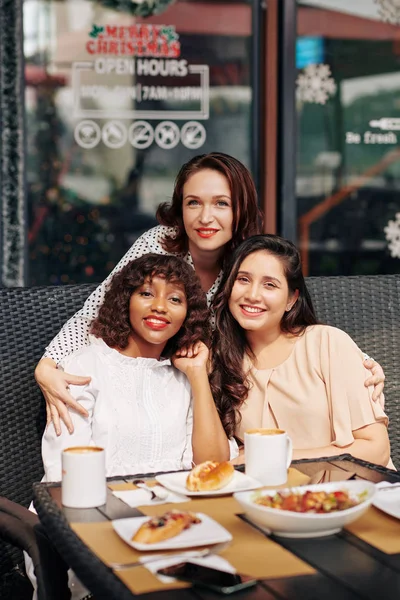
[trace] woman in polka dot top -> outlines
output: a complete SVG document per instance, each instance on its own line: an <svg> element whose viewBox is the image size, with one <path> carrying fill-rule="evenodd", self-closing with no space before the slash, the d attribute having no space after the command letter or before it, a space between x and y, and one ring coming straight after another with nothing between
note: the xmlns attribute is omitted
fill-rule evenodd
<svg viewBox="0 0 400 600"><path fill-rule="evenodd" d="M181 167L176 180L171 203L162 204L156 213L160 224L138 238L105 281L92 293L83 306L64 326L48 347L36 370L36 378L46 398L48 421L53 420L57 433L61 432L59 415L72 433L74 427L66 406L74 408L81 414L85 414L81 407L72 397L68 391L69 384L86 384L89 378L74 376L57 369L57 365L74 351L88 344L90 324L97 315L112 275L120 270L130 261L148 253L180 256L196 270L210 307L220 282L225 256L229 255L243 240L250 236L261 232L261 214L258 206L257 193L250 172L240 161L228 155L216 152L211 154L196 156Z"/></svg>
<svg viewBox="0 0 400 600"><path fill-rule="evenodd" d="M171 203L161 204L156 214L160 224L143 234L131 247L106 280L92 293L83 306L64 326L48 347L35 372L36 379L45 397L48 421L53 420L56 432L60 433L60 416L72 433L73 425L67 407L73 408L80 414L86 413L68 392L68 384L85 385L90 378L73 376L56 368L59 363L74 351L87 345L90 325L97 314L111 277L130 261L150 252L180 256L196 270L210 307L220 282L225 259L245 239L261 232L261 214L258 207L257 194L250 172L240 161L226 154L215 152L197 156L182 166L177 176ZM383 372L377 363L373 363L374 375L369 384L378 385L380 394L383 380Z"/></svg>

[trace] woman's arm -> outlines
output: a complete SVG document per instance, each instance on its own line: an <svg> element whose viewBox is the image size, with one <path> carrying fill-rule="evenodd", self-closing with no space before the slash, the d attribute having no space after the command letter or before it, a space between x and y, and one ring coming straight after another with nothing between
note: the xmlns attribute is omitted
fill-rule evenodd
<svg viewBox="0 0 400 600"><path fill-rule="evenodd" d="M325 451L329 451L329 456L343 452L348 452L359 458L379 464L387 465L390 458L390 444L387 429L388 419L379 403L372 400L372 387L366 389L365 384L368 374L361 360L362 353L353 340L346 333L339 329L321 325L321 336L319 340L320 348L320 363L321 375L325 384L329 412L330 426L332 433L332 447L312 449L312 457L323 456Z"/></svg>
<svg viewBox="0 0 400 600"><path fill-rule="evenodd" d="M70 434L67 430L65 425L61 422L61 435L57 434L53 423L49 423L42 438L42 458L45 471L46 481L61 481L61 456L64 449L71 446L86 446L91 445L92 439L92 421L95 402L95 396L88 386L84 388L73 386L70 391L76 401L80 403L84 406L88 416L84 417L72 410L69 414L74 428L74 433Z"/></svg>
<svg viewBox="0 0 400 600"><path fill-rule="evenodd" d="M207 373L208 349L203 343L199 342L193 348L180 350L173 360L175 367L185 373L191 386L193 402L193 424L192 437L193 459L194 463L199 463L208 460L225 461L230 459L230 445L221 422L212 396Z"/></svg>
<svg viewBox="0 0 400 600"><path fill-rule="evenodd" d="M188 470L192 469L194 463L193 462L192 433L193 427L193 416L192 403L190 403L187 416L186 423L186 443L182 459L182 470Z"/></svg>
<svg viewBox="0 0 400 600"><path fill-rule="evenodd" d="M390 445L386 426L382 423L373 423L353 432L354 442L346 446L340 447L333 445L311 449L297 450L293 450L293 459L311 459L315 458L336 456L343 453L348 453L357 458L380 465L387 466L390 458Z"/></svg>
<svg viewBox="0 0 400 600"><path fill-rule="evenodd" d="M46 400L47 420L52 420L55 426L57 435L61 433L60 416L72 434L74 428L73 423L69 416L68 407L72 408L85 416L86 411L82 410L68 391L68 384L83 385L90 379L86 377L76 377L67 373L62 373L56 366L66 357L89 343L89 331L92 320L97 316L99 307L103 301L108 282L115 273L120 271L127 263L149 252L158 252L166 254L162 249L160 240L164 228L154 228L139 237L102 284L101 283L85 302L83 307L67 322L46 349L45 353L35 370L35 376Z"/></svg>

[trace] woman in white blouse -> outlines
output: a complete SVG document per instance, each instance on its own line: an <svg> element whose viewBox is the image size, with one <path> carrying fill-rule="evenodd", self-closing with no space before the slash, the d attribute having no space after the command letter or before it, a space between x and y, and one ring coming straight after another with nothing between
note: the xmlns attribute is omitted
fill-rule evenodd
<svg viewBox="0 0 400 600"><path fill-rule="evenodd" d="M221 280L225 260L242 241L253 235L261 232L261 214L258 207L257 193L250 172L241 162L226 154L216 152L197 156L181 167L176 180L171 203L162 204L157 211L157 217L161 224L142 235L133 245L108 278L89 297L82 308L64 326L48 347L35 372L36 378L46 399L48 421L53 420L57 434L61 433L60 416L71 433L74 427L68 408L72 408L82 415L87 415L85 408L77 402L68 391L69 384L83 385L88 382L87 372L73 370L73 365L69 365L63 372L56 366L71 353L89 343L89 330L91 322L96 316L103 299L106 288L112 274L118 272L128 262L149 252L181 256L196 271L210 307ZM384 372L377 363L370 361L365 364L374 374L365 384L375 385L374 398L378 398L383 389Z"/></svg>
<svg viewBox="0 0 400 600"><path fill-rule="evenodd" d="M207 460L227 460L237 454L234 441L230 452L230 445L220 421L209 387L207 372L209 325L205 295L192 269L183 260L176 257L148 254L127 265L113 277L97 317L92 323L89 344L73 353L63 361L62 367L79 374L90 374L91 380L83 386L71 386L70 393L88 412L87 418L71 410L74 432L71 436L63 423L61 435L57 437L53 423L49 424L43 436L42 451L46 481L61 480L61 452L66 446L94 444L105 448L107 476L188 469L196 462ZM190 352L180 349L193 347Z"/></svg>

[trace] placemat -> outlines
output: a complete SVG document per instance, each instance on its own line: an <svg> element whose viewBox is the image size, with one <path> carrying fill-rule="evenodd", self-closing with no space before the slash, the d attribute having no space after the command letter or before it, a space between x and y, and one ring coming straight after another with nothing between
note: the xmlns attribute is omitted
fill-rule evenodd
<svg viewBox="0 0 400 600"><path fill-rule="evenodd" d="M385 553L390 554L395 554L400 553L400 521L397 519L388 515L375 507L371 506L363 516L344 528L349 531L361 539Z"/></svg>
<svg viewBox="0 0 400 600"><path fill-rule="evenodd" d="M119 482L117 483L108 483L108 488L113 491L125 491L135 489L139 489L137 486L130 482ZM154 479L150 480L146 480L146 484L150 487L156 486L158 482Z"/></svg>
<svg viewBox="0 0 400 600"><path fill-rule="evenodd" d="M137 560L144 553L140 553L127 545L114 531L111 522L102 522L100 523L70 523L70 526L89 548L107 565L112 562L131 562ZM160 590L175 589L190 586L188 584L177 581L171 584L163 584L149 571L144 567L139 566L126 570L114 571L118 576L133 593L138 594Z"/></svg>
<svg viewBox="0 0 400 600"><path fill-rule="evenodd" d="M242 512L242 508L233 497L225 497L196 499L189 502L180 504L179 508L196 512L204 512L216 520L232 534L233 540L220 554L234 566L239 573L244 573L259 579L305 575L315 573L313 568L237 517L236 514ZM138 559L143 553L138 552L124 543L114 531L111 523L71 523L71 527L94 553L105 563L116 562L130 562ZM136 567L131 569L115 572L135 594L186 586L178 582L171 584L163 584L144 567ZM153 516L162 514L166 511L177 507L171 503L159 506L146 506L141 509L144 514Z"/></svg>

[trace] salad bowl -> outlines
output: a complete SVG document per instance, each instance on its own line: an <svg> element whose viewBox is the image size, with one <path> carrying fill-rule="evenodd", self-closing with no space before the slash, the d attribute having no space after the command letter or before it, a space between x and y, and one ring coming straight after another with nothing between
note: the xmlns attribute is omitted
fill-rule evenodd
<svg viewBox="0 0 400 600"><path fill-rule="evenodd" d="M271 490L267 489L235 493L234 496L243 508L247 517L253 522L269 530L269 532L277 536L302 538L326 536L339 532L343 527L358 519L368 508L372 503L375 493L375 485L367 481L346 481ZM312 507L317 497L314 492L325 492L324 512L314 512ZM279 505L283 498L287 500L283 505L297 504L297 510L302 510L303 512L267 506L259 503ZM338 510L336 499L343 497L342 491L348 499L347 503L343 501L341 506L350 507ZM313 493L305 496L308 491Z"/></svg>

